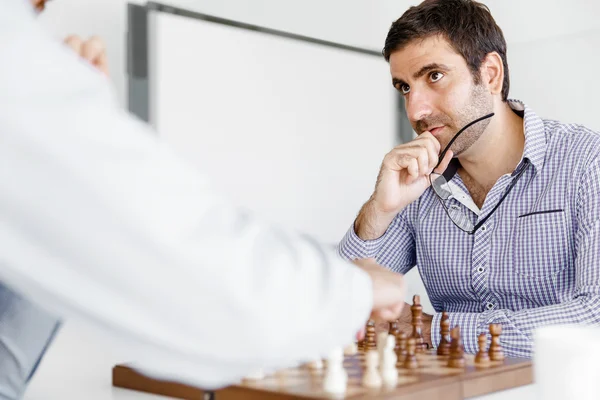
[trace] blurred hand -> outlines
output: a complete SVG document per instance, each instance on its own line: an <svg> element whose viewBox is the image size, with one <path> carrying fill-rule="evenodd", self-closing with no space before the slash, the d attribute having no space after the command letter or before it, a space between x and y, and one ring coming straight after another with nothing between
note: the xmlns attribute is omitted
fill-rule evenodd
<svg viewBox="0 0 600 400"><path fill-rule="evenodd" d="M410 337L413 331L412 320L411 304L404 303L401 313L397 321L397 325L399 330L406 333ZM433 316L425 313L422 313L422 334L424 341L428 344L430 348L432 347L431 336L431 327ZM387 332L389 329L389 321L381 320L376 320L375 329L376 327L376 333L383 332Z"/></svg>
<svg viewBox="0 0 600 400"><path fill-rule="evenodd" d="M373 287L373 306L371 319L375 319L388 321L392 321L400 317L404 305L405 285L403 275L391 271L381 266L373 259L360 259L353 262L371 276Z"/></svg>
<svg viewBox="0 0 600 400"><path fill-rule="evenodd" d="M108 63L106 53L106 48L104 42L98 37L94 36L87 40L84 40L78 36L74 35L69 35L63 42L72 49L77 54L84 59L97 68L107 76L109 76Z"/></svg>

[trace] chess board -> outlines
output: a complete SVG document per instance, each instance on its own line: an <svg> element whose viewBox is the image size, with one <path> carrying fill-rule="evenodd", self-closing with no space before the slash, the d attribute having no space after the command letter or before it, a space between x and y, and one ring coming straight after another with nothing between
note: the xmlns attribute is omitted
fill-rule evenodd
<svg viewBox="0 0 600 400"><path fill-rule="evenodd" d="M475 366L473 355L465 355L466 363L465 368L447 368L447 357L438 356L432 351L417 354L419 366L416 370L398 369L399 378L397 386L393 388L368 389L362 386L362 378L365 365L363 353L344 357L344 367L348 374L348 383L345 395L339 396L326 393L323 389L324 370L315 370L305 366L283 370L259 380L245 380L236 385L210 393L190 386L150 379L140 375L126 365L116 366L113 370L113 386L131 389L189 400L211 398L215 400L302 399L334 399L343 398L357 400L361 399L438 400L458 400L530 384L533 380L532 363L526 359L507 358L503 361L492 361L488 367Z"/></svg>

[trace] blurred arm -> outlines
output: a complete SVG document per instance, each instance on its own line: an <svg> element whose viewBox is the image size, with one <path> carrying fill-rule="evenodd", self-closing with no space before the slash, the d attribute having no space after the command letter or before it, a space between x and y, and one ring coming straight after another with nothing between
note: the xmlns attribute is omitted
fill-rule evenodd
<svg viewBox="0 0 600 400"><path fill-rule="evenodd" d="M372 284L367 274L309 239L265 224L251 215L234 209L212 191L204 177L183 163L155 138L154 133L117 107L105 76L60 43L49 40L39 28L25 1L1 1L0 26L0 239L0 280L61 315L82 317L134 344L129 349L140 363L161 377L212 387L230 383L257 367L275 367L322 353L351 341L371 312Z"/></svg>

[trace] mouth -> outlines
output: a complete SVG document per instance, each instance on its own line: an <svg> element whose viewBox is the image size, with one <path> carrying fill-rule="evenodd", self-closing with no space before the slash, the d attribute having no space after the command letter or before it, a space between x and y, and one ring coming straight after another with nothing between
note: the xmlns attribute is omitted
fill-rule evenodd
<svg viewBox="0 0 600 400"><path fill-rule="evenodd" d="M441 131L446 127L444 126L440 126L436 127L429 129L429 131L434 137L438 137L441 133Z"/></svg>

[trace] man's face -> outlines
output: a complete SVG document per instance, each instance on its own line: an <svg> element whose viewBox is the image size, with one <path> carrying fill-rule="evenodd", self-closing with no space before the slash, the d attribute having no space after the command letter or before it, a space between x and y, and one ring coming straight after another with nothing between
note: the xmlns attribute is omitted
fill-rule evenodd
<svg viewBox="0 0 600 400"><path fill-rule="evenodd" d="M473 78L464 58L454 50L445 39L435 36L421 40L415 40L403 48L392 53L390 59L390 69L394 86L405 96L407 115L417 135L429 130L438 140L442 151L458 131L470 122L493 111L493 97L484 85L475 85ZM482 134L489 123L489 118L474 125L462 133L453 144L451 148L456 157L466 151Z"/></svg>

